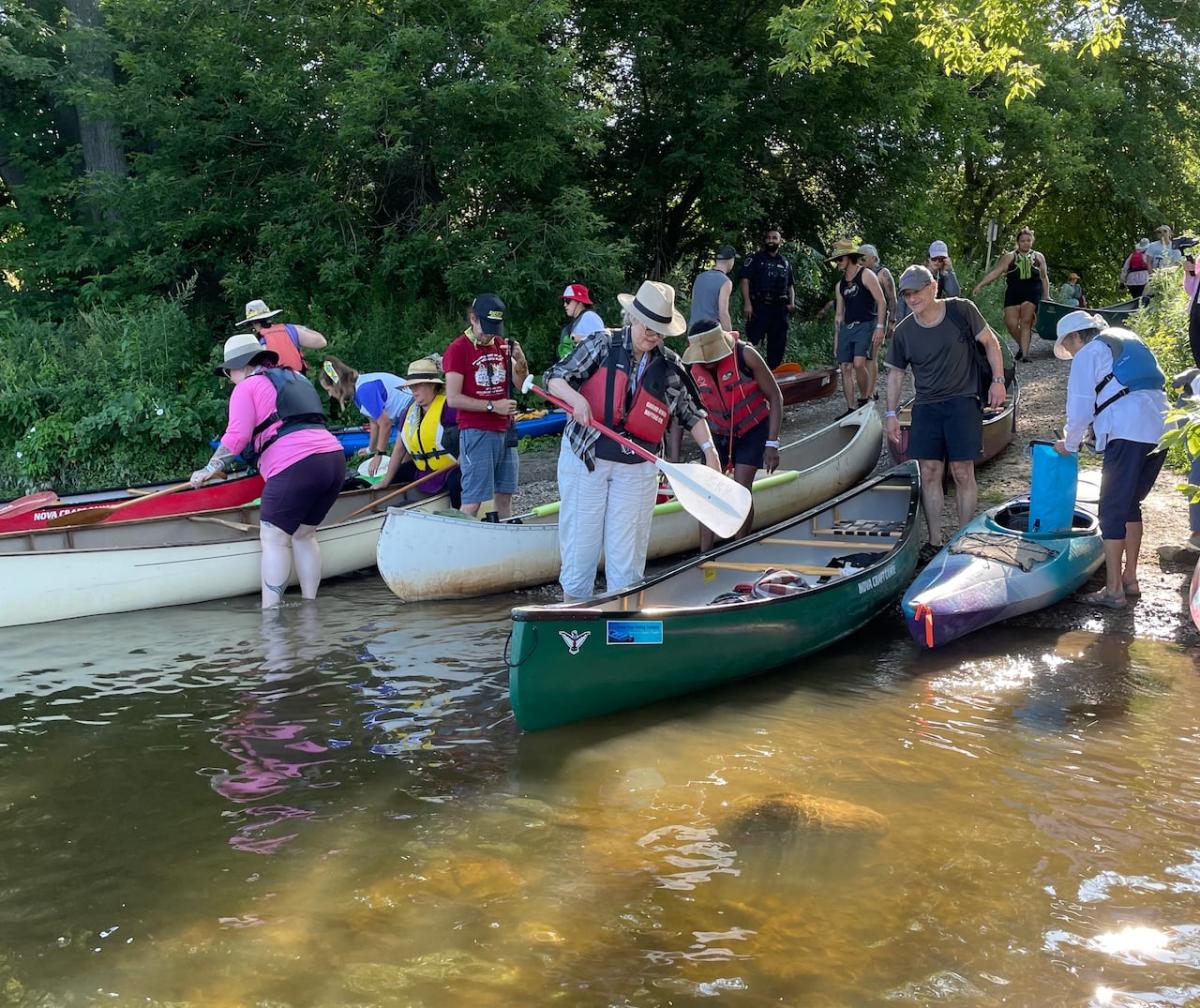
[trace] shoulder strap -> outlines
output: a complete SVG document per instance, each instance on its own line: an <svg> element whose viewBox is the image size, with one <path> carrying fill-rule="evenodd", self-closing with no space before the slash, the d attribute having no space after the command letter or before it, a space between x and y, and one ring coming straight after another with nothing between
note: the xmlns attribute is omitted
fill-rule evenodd
<svg viewBox="0 0 1200 1008"><path fill-rule="evenodd" d="M294 325L289 323L284 323L284 326L295 347L299 348L300 345L298 331Z"/></svg>

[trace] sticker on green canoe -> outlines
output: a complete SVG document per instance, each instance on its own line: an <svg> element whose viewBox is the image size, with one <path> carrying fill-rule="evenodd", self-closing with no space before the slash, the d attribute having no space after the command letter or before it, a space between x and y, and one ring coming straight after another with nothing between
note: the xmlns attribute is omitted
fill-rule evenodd
<svg viewBox="0 0 1200 1008"><path fill-rule="evenodd" d="M606 624L606 644L662 645L663 641L663 621L654 621L609 620Z"/></svg>

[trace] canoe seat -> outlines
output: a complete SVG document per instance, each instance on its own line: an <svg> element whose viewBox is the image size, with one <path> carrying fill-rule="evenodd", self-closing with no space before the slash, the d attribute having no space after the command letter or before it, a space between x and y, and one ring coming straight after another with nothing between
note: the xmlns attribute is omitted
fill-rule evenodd
<svg viewBox="0 0 1200 1008"><path fill-rule="evenodd" d="M891 521L876 519L860 518L837 520L831 528L812 528L812 535L857 536L878 536L901 537L905 524L903 520Z"/></svg>
<svg viewBox="0 0 1200 1008"><path fill-rule="evenodd" d="M706 561L701 564L701 569L721 569L748 572L763 572L776 565L765 563L752 563L717 561ZM840 575L845 572L840 568L787 564L785 569L798 573L816 576L828 575L833 576Z"/></svg>

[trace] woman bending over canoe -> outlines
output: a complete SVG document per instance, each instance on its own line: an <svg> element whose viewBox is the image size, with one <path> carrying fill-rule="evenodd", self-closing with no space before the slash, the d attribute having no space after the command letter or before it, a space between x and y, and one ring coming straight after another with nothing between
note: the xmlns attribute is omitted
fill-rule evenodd
<svg viewBox="0 0 1200 1008"><path fill-rule="evenodd" d="M320 545L314 535L342 488L347 468L340 444L326 428L321 398L308 380L292 370L275 366L278 360L276 352L262 349L254 335L240 334L226 340L222 364L213 373L228 377L234 386L230 399L228 426L208 465L192 474L191 483L197 487L218 475L237 454L256 464L266 481L261 499L260 520L262 607L271 608L280 605L291 575L293 557L303 599L316 599L321 577Z"/></svg>
<svg viewBox="0 0 1200 1008"><path fill-rule="evenodd" d="M603 549L607 590L611 592L627 587L643 577L657 486L657 468L590 426L593 417L652 452L657 452L672 417L688 428L710 467L720 472L721 464L694 387L678 355L661 343L664 336L681 335L688 327L674 305L674 288L646 280L636 293L617 296L630 321L623 330L603 331L588 337L546 373L549 390L572 409L562 441L557 473L561 498L559 533L562 588L565 602L593 596L599 558Z"/></svg>
<svg viewBox="0 0 1200 1008"><path fill-rule="evenodd" d="M406 484L440 470L445 475L433 478L419 488L424 494L448 493L452 507L459 508L461 503L461 479L455 456L456 440L448 436L449 431L457 434L455 410L446 404L444 376L433 358L424 358L411 363L403 381L414 399L404 418L385 478L380 485Z"/></svg>
<svg viewBox="0 0 1200 1008"><path fill-rule="evenodd" d="M382 458L386 455L393 427L401 418L412 400L411 393L405 388L402 378L387 372L359 373L336 357L330 355L323 363L320 381L327 394L344 409L352 401L369 422L370 434L367 447L359 450L359 456L369 456L368 474L374 476L377 472Z"/></svg>
<svg viewBox="0 0 1200 1008"><path fill-rule="evenodd" d="M1015 361L1028 361L1033 328L1035 323L1039 299L1051 300L1048 268L1042 253L1033 250L1035 234L1031 228L1023 227L1018 234L1015 248L1001 256L995 267L982 278L972 291L972 297L1004 273L1006 281L1003 314L1006 328L1018 347Z"/></svg>
<svg viewBox="0 0 1200 1008"><path fill-rule="evenodd" d="M740 341L735 334L723 330L718 322L704 318L692 324L688 334L688 346L681 358L689 366L723 467L739 483L751 489L759 467L773 473L779 464L779 433L783 412L783 397L775 377L755 348ZM701 523L700 548L703 553L712 548L715 535ZM753 524L752 506L745 523L735 538L741 538Z"/></svg>

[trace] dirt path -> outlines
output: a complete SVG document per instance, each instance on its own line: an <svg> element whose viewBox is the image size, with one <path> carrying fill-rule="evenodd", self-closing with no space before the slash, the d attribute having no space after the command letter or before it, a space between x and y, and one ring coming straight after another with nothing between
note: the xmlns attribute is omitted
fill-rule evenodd
<svg viewBox="0 0 1200 1008"><path fill-rule="evenodd" d="M1196 556L1178 549L1189 535L1187 502L1174 487L1184 479L1180 474L1165 468L1144 506L1145 530L1139 574L1143 597L1123 612L1097 609L1072 601L1018 619L1008 624L1117 633L1173 641L1185 646L1200 646L1200 637L1187 612L1187 594ZM1050 343L1035 336L1031 362L1016 365L1022 392L1015 440L1000 456L978 469L979 508L986 508L1028 491L1030 474L1029 444L1033 440L1050 438L1062 426L1067 364L1054 358ZM558 497L555 473L558 450L556 443L521 454L521 487L516 504L519 511ZM846 409L840 390L832 398L788 408L782 433L785 440L806 434L832 421ZM948 493L943 521L947 530L957 527L954 496ZM877 469L882 472L892 464L884 446ZM1085 590L1103 587L1103 575L1099 572ZM1083 456L1083 465L1099 465L1094 457Z"/></svg>

